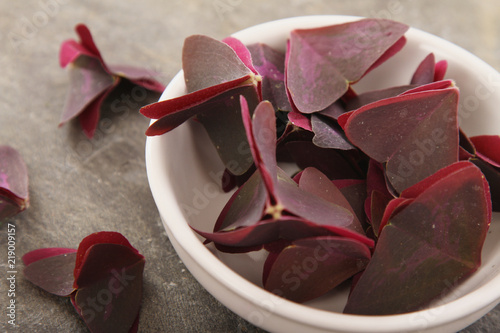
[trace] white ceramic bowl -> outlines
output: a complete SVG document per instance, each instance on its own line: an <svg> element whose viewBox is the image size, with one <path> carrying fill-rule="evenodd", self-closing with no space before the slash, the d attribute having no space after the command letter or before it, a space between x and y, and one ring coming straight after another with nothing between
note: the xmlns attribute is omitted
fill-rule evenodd
<svg viewBox="0 0 500 333"><path fill-rule="evenodd" d="M294 303L273 295L259 286L263 254L259 252L239 255L219 253L203 245L201 239L188 227L188 222L200 229L210 231L215 220L229 196L218 189L219 180L223 167L204 130L197 123L185 123L168 134L147 138L146 149L147 172L152 193L169 238L178 254L195 278L213 295L227 307L250 322L269 331L278 332L412 332L420 331L437 332L453 332L468 326L488 312L500 302L500 214L495 214L485 243L481 268L470 278L426 310L401 315L381 316L362 316L346 315L341 313L348 291L332 293L303 305ZM449 65L446 77L454 79L461 92L461 106L459 115L462 127L468 135L489 134L500 134L500 74L491 67L470 53L440 38L415 29L410 29L406 35L409 42L400 53L364 78L356 87L356 91L386 87L407 83L419 62L430 52L434 52L438 60L446 59ZM311 16L279 20L255 26L233 34L245 43L263 42L283 51L290 29L327 25L360 19L359 17L334 16ZM160 99L168 99L185 93L182 70L170 83Z"/></svg>

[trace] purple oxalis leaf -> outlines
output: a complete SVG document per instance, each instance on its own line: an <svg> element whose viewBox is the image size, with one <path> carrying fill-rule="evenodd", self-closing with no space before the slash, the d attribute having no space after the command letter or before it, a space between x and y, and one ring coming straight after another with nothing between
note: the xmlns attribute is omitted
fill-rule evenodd
<svg viewBox="0 0 500 333"><path fill-rule="evenodd" d="M238 57L248 69L250 69L254 74L259 75L259 73L255 68L253 64L252 57L250 50L238 39L233 37L228 37L221 41L225 43L232 48Z"/></svg>
<svg viewBox="0 0 500 333"><path fill-rule="evenodd" d="M29 205L28 178L28 172L27 167L22 157L16 149L5 145L0 147L0 220L14 215L26 209Z"/></svg>
<svg viewBox="0 0 500 333"><path fill-rule="evenodd" d="M433 53L426 56L417 68L410 82L410 84L420 85L430 83L434 81L435 73L435 57Z"/></svg>
<svg viewBox="0 0 500 333"><path fill-rule="evenodd" d="M423 91L441 89L449 88L454 86L453 81L449 80L442 80L420 85L409 85L397 86L379 90L369 91L358 95L348 101L346 105L346 110L351 111L359 108L365 105L384 99L399 96L397 95L409 94Z"/></svg>
<svg viewBox="0 0 500 333"><path fill-rule="evenodd" d="M124 236L116 232L98 232L85 237L80 243L77 251L76 262L74 268L74 287L77 291L71 294L72 303L92 332L137 332L137 325L142 295L142 278L145 262L144 258L128 241ZM89 299L95 299L100 294L104 302L97 308L92 308L89 303Z"/></svg>
<svg viewBox="0 0 500 333"><path fill-rule="evenodd" d="M299 180L299 188L320 197L329 202L335 203L351 212L354 219L352 223L354 229L361 233L363 230L355 212L348 201L340 190L336 187L334 183L318 170L309 166L308 168L304 169Z"/></svg>
<svg viewBox="0 0 500 333"><path fill-rule="evenodd" d="M406 25L388 20L363 19L359 21L319 28L295 30L291 32L287 63L286 81L291 99L300 112L309 113L320 111L328 107L348 91L350 83L357 81L376 64L379 59L395 44L400 48L401 39L408 28ZM389 52L388 56L394 52Z"/></svg>
<svg viewBox="0 0 500 333"><path fill-rule="evenodd" d="M470 137L469 143L473 145L472 150L473 156L468 158L481 169L489 183L490 187L492 201L493 211L500 212L500 136L496 135L481 135L479 136Z"/></svg>
<svg viewBox="0 0 500 333"><path fill-rule="evenodd" d="M80 243L78 249L58 248L39 249L25 254L22 259L25 264L24 275L29 281L51 293L61 296L69 296L76 310L87 325L91 332L113 332L136 333L138 328L139 313L142 297L142 278L145 262L144 257L134 248L130 244L124 236L116 232L98 232L85 237Z"/></svg>
<svg viewBox="0 0 500 333"><path fill-rule="evenodd" d="M60 248L45 248L29 252L22 257L25 267L23 271L24 277L32 283L50 293L60 296L69 296L74 290L73 284L74 282L74 270L76 258L76 249Z"/></svg>
<svg viewBox="0 0 500 333"><path fill-rule="evenodd" d="M470 137L470 140L474 146L477 156L482 159L486 162L497 168L500 168L500 135L482 135L480 136L476 136Z"/></svg>
<svg viewBox="0 0 500 333"><path fill-rule="evenodd" d="M70 79L70 87L60 120L59 126L76 117L80 118L80 123L87 137L92 138L97 127L103 102L110 93L119 86L120 81L124 79L128 80L135 86L142 87L152 92L162 92L165 86L153 79L156 73L131 66L107 66L95 44L89 29L84 24L78 24L75 29L80 38L79 42L72 40L67 40L62 43L59 55L60 67L68 67ZM131 74L130 80L126 75Z"/></svg>
<svg viewBox="0 0 500 333"><path fill-rule="evenodd" d="M340 237L328 236L308 238L297 240L286 247L274 258L268 274L265 278L265 289L283 297L298 302L304 302L316 298L331 290L366 267L371 256L370 251L366 245L354 240ZM290 267L295 267L294 271Z"/></svg>
<svg viewBox="0 0 500 333"><path fill-rule="evenodd" d="M72 253L77 251L76 249L66 248L43 248L41 249L33 250L23 255L22 259L23 263L27 266L37 261L47 258L64 254ZM74 264L73 267L74 269Z"/></svg>
<svg viewBox="0 0 500 333"><path fill-rule="evenodd" d="M248 46L248 49L252 55L253 65L262 77L262 100L269 100L277 110L287 111L291 111L291 108L286 91L285 84L285 54L277 51L265 44L257 43Z"/></svg>
<svg viewBox="0 0 500 333"><path fill-rule="evenodd" d="M112 86L114 81L112 76L104 69L102 64L97 58L85 56L80 56L72 63L68 69L70 81L69 86L69 90L59 125L59 127L71 119L77 116L90 104ZM101 102L98 107L99 110Z"/></svg>
<svg viewBox="0 0 500 333"><path fill-rule="evenodd" d="M139 312L142 298L142 278L145 262L143 257L129 247L118 244L95 244L87 249L79 275L75 279L75 283L78 287L72 297L75 307L82 317L86 324L92 332L131 332ZM99 303L97 307L92 308L89 299L97 299L105 300Z"/></svg>
<svg viewBox="0 0 500 333"><path fill-rule="evenodd" d="M240 99L242 116L253 159L258 170L271 197L270 200L275 202L274 191L274 187L277 182L277 175L278 169L276 158L276 121L274 108L270 102L266 101L259 103L254 112L253 119L250 116L249 106L243 95Z"/></svg>
<svg viewBox="0 0 500 333"><path fill-rule="evenodd" d="M458 125L457 120L458 98L458 88L448 88L401 95L372 103L343 115L338 120L350 141L369 156L379 162L386 163L386 173L389 181L396 191L400 192L444 167L458 161Z"/></svg>
<svg viewBox="0 0 500 333"><path fill-rule="evenodd" d="M313 143L317 146L323 148L329 148L334 149L347 150L356 149L356 147L351 144L346 137L344 132L340 126L334 120L330 120L327 118L312 114L311 117L311 121L312 131L316 134L313 138Z"/></svg>
<svg viewBox="0 0 500 333"><path fill-rule="evenodd" d="M403 313L419 310L437 298L446 294L458 283L472 274L481 264L481 249L491 221L491 202L487 183L481 171L470 162L458 162L440 170L435 174L403 192L402 197L409 198L410 202L397 212L393 213L382 230L372 259L351 293L345 309L346 313L370 315L379 315Z"/></svg>
<svg viewBox="0 0 500 333"><path fill-rule="evenodd" d="M243 96L248 102L252 110L257 106L259 99L257 92L254 85L245 85L223 93L219 98L215 98L210 102L204 103L203 111L197 115L198 121L204 126L222 161L228 171L237 176L243 175L252 167L253 163L251 156L251 152L247 149L248 143L244 128L244 123L241 116L241 106L238 96Z"/></svg>
<svg viewBox="0 0 500 333"><path fill-rule="evenodd" d="M207 36L201 35L194 35L185 39L182 53L182 57L184 76L188 93L214 86L227 82L238 80L243 78L250 79L255 75L238 56L234 50L227 44ZM224 58L224 62L219 60Z"/></svg>

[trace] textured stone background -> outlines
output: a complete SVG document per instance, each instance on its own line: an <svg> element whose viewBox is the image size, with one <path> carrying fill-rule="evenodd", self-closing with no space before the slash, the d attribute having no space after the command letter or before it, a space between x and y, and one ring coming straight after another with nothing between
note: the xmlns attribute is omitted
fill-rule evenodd
<svg viewBox="0 0 500 333"><path fill-rule="evenodd" d="M132 108L119 113L105 114L95 139L87 140L73 123L57 128L68 86L68 75L58 64L58 50L63 39L76 38L73 28L79 22L87 23L105 60L110 63L123 63L145 67L161 72L161 82L167 83L180 68L181 47L185 37L198 32L220 39L235 31L266 21L292 16L316 14L340 14L389 18L403 22L447 39L470 51L500 70L500 3L496 0L395 0L389 1L345 0L252 0L153 0L131 1L24 0L0 2L0 144L9 144L21 152L29 168L31 208L7 222L16 224L18 270L22 269L21 256L28 251L45 247L76 247L83 237L100 230L120 231L147 258L140 332L262 332L243 319L235 315L207 293L189 273L174 251L163 229L147 183L144 158L145 130L149 121ZM24 280L20 272L17 276L17 328L7 325L4 310L0 311L0 329L13 332L87 332L86 328L67 299L50 295ZM462 332L500 332L500 305L493 311ZM7 294L4 276L6 259L6 221L0 227L0 304L6 304Z"/></svg>

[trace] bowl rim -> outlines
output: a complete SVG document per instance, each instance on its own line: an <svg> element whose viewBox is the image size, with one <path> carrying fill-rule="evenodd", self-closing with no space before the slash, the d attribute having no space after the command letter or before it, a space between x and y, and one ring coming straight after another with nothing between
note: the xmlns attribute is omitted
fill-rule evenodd
<svg viewBox="0 0 500 333"><path fill-rule="evenodd" d="M265 311L301 325L328 331L333 329L349 332L378 332L377 327L381 327L380 332L399 332L405 330L419 330L439 327L475 314L479 309L486 309L486 312L477 314L476 320L500 302L500 274L471 292L447 303L422 310L403 314L379 316L352 315L322 310L289 301L276 296L247 280L232 270L203 245L189 226L171 187L172 183L164 169L155 164L155 152L161 145L161 137L146 137L146 169L152 194L169 237L175 239L176 251L190 257L180 259L193 260L204 272L224 286L230 292L241 297L252 304L257 308L262 307L262 300L266 300L277 306L272 307L266 306ZM293 27L309 27L346 22L364 18L357 16L331 15L308 15L281 19L263 23L235 32L232 36L241 39L245 42L261 32L288 31ZM446 40L416 28L410 28L406 35L409 38L420 38L433 45L448 49L483 73L493 74L500 81L500 74L492 67L468 51ZM160 100L172 97L168 95L175 85L183 81L182 69L175 76L165 90ZM257 323L237 312L241 316L258 326L265 327L263 323ZM425 322L414 323L420 319L425 319ZM219 295L213 295L220 300Z"/></svg>

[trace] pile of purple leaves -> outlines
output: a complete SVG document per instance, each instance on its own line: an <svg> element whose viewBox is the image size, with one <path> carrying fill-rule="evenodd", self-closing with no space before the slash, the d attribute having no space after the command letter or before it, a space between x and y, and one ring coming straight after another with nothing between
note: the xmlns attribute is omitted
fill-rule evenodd
<svg viewBox="0 0 500 333"><path fill-rule="evenodd" d="M490 223L493 210L500 211L500 136L467 137L460 129L458 122L459 90L451 79L446 79L447 61L437 61L432 53L423 59L405 85L356 94L356 83L372 70L399 52L405 45L408 26L394 21L379 19L364 19L353 22L317 28L290 31L285 54L264 44L245 45L233 36L220 41L201 35L187 37L183 50L183 68L187 94L145 106L140 113L155 120L145 133L150 136L165 134L193 117L203 125L214 144L226 170L221 183L225 191L237 188L215 222L212 233L195 230L221 251L239 253L265 249L269 252L263 271L262 282L265 289L295 302L305 302L325 294L347 280L353 282L344 313L372 315L398 314L421 309L443 296L480 266L482 248ZM287 174L278 166L283 162L296 164L300 171L292 176Z"/></svg>

